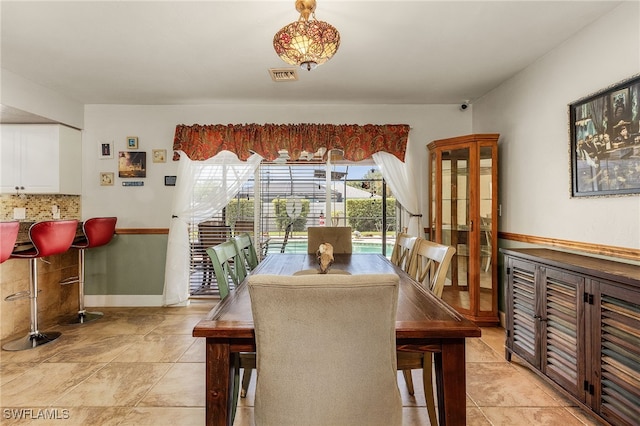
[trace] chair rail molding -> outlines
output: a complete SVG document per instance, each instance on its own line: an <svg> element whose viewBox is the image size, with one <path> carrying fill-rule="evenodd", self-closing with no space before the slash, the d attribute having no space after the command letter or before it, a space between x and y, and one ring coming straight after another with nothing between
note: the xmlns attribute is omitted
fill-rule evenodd
<svg viewBox="0 0 640 426"><path fill-rule="evenodd" d="M627 259L634 261L640 261L640 250L631 248L612 246L590 243L572 241L554 238L535 236L505 232L498 232L499 238L505 240L550 246L568 250L572 250L599 255Z"/></svg>
<svg viewBox="0 0 640 426"><path fill-rule="evenodd" d="M115 233L121 235L134 235L138 234L142 235L146 234L150 235L165 234L169 234L169 228L117 228Z"/></svg>

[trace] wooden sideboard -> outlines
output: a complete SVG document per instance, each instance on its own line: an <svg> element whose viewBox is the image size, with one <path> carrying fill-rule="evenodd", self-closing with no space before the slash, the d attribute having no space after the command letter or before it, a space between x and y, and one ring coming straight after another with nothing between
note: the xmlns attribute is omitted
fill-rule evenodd
<svg viewBox="0 0 640 426"><path fill-rule="evenodd" d="M504 256L507 320L506 358L510 361L513 354L521 358L528 366L554 384L581 406L611 425L636 425L640 416L640 266L545 249L500 249Z"/></svg>

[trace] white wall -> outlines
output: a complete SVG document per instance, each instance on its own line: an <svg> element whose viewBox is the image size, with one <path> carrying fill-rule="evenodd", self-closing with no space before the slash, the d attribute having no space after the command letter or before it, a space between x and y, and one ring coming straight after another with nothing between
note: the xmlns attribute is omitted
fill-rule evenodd
<svg viewBox="0 0 640 426"><path fill-rule="evenodd" d="M84 125L83 121L84 117L83 104L35 83L7 70L0 70L1 78L1 92L2 104L11 107L47 118L60 123L76 128L81 129Z"/></svg>
<svg viewBox="0 0 640 426"><path fill-rule="evenodd" d="M471 111L460 112L457 105L306 105L226 105L175 106L85 105L85 129L83 133L83 182L82 215L85 219L93 216L118 215L118 228L168 228L174 187L164 187L164 175L176 175L177 164L171 160L171 155L175 126L179 124L212 124L275 123L388 124L409 124L412 128L405 161L417 176L416 183L422 196L423 213L426 219L428 193L426 167L427 159L426 146L431 140L468 134L471 130ZM122 187L122 179L116 178L115 186L99 186L99 172L114 172L117 177L117 152L125 150L127 136L137 136L139 140L139 151L147 151L147 178L126 180L144 180L144 187ZM100 141L114 141L114 159L99 159ZM169 156L167 163L151 163L151 149L167 149Z"/></svg>
<svg viewBox="0 0 640 426"><path fill-rule="evenodd" d="M640 245L640 196L593 198L570 198L570 189L568 104L640 72L640 2L627 2L547 54L540 60L474 103L473 133L500 132L500 200L503 208L498 229L505 232L638 249Z"/></svg>

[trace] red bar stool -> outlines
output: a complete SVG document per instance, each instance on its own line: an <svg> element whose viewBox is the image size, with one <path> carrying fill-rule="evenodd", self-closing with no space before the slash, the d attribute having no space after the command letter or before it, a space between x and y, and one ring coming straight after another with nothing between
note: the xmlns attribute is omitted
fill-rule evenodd
<svg viewBox="0 0 640 426"><path fill-rule="evenodd" d="M24 251L12 253L10 259L29 259L30 265L30 288L28 292L21 292L5 297L9 301L29 297L31 302L30 311L30 331L26 337L4 344L3 349L10 351L16 351L34 348L57 339L62 334L58 332L42 332L38 330L38 308L37 304L38 292L38 276L37 259L63 253L69 249L75 237L78 220L58 220L56 221L46 221L35 223L29 228L29 235L33 248Z"/></svg>
<svg viewBox="0 0 640 426"><path fill-rule="evenodd" d="M85 257L85 249L93 248L105 245L109 243L114 236L117 219L116 217L97 217L86 220L83 224L83 231L84 235L82 240L74 242L71 247L79 249L79 275L77 280L61 282L61 284L79 283L79 308L77 316L69 324L77 324L86 323L98 319L104 315L100 312L86 312L84 305Z"/></svg>
<svg viewBox="0 0 640 426"><path fill-rule="evenodd" d="M9 259L14 248L19 230L20 225L18 221L11 221L9 222L0 222L0 263L2 263Z"/></svg>

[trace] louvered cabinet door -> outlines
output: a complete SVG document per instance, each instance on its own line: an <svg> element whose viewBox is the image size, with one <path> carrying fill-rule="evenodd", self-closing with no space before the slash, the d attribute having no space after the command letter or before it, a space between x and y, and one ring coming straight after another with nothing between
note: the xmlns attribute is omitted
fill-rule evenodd
<svg viewBox="0 0 640 426"><path fill-rule="evenodd" d="M536 264L512 258L506 258L508 278L507 301L508 306L507 325L508 332L507 346L514 353L521 357L536 368L540 368L539 337L539 321L537 321L536 286Z"/></svg>
<svg viewBox="0 0 640 426"><path fill-rule="evenodd" d="M543 294L542 309L539 319L541 323L542 361L542 372L581 401L585 400L584 384L585 370L584 311L584 292L585 280L583 276L549 267L541 268L541 290Z"/></svg>
<svg viewBox="0 0 640 426"><path fill-rule="evenodd" d="M640 417L640 290L627 288L603 282L593 281L593 305L589 306L595 313L589 317L593 322L593 330L598 329L598 333L594 333L595 352L591 368L594 392L592 406L601 416L614 425L638 425Z"/></svg>

